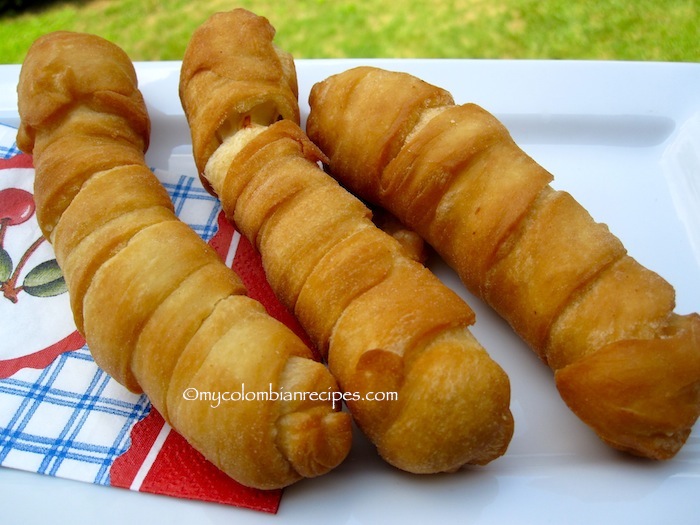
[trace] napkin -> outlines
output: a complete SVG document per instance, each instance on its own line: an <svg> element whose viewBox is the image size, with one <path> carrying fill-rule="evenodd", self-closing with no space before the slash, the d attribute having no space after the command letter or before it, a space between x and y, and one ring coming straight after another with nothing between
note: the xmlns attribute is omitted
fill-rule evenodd
<svg viewBox="0 0 700 525"><path fill-rule="evenodd" d="M76 331L64 282L50 245L42 237L36 219L32 193L34 173L31 156L20 153L15 144L16 129L0 124L0 341L0 465L42 474L132 490L243 507L269 513L277 513L282 494L281 490L264 491L243 487L221 472L196 451L164 421L145 396L132 394L96 366L82 336ZM153 170L172 198L176 213L216 250L223 260L241 276L251 296L261 301L270 313L309 342L297 321L276 298L265 278L260 259L255 249L226 220L217 201L204 190L198 178L159 170Z"/></svg>

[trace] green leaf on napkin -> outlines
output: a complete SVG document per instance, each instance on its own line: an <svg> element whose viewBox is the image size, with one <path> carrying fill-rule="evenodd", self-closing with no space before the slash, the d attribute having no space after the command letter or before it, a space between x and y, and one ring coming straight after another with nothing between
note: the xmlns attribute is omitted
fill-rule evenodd
<svg viewBox="0 0 700 525"><path fill-rule="evenodd" d="M13 267L13 263L11 258L7 251L3 248L0 248L0 282L6 282L10 277L12 273Z"/></svg>
<svg viewBox="0 0 700 525"><path fill-rule="evenodd" d="M52 259L41 263L31 270L26 276L23 283L23 288L25 292L33 296L40 297L49 297L58 295L67 291L67 289L64 278L56 260Z"/></svg>

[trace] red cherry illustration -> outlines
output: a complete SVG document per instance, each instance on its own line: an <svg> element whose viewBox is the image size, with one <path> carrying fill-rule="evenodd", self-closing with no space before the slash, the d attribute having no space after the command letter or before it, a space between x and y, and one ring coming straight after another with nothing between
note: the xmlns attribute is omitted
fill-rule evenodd
<svg viewBox="0 0 700 525"><path fill-rule="evenodd" d="M17 188L7 188L0 191L0 222L8 226L21 224L31 218L35 210L35 205L32 194L24 190Z"/></svg>

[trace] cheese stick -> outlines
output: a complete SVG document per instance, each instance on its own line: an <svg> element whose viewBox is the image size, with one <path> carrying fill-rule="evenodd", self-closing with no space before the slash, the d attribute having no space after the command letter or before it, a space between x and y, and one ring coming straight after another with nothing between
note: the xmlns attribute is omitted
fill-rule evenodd
<svg viewBox="0 0 700 525"><path fill-rule="evenodd" d="M634 260L606 226L596 222L570 194L551 188L552 175L523 152L496 118L475 104L456 105L448 92L407 74L361 66L331 77L312 87L307 133L329 158L329 170L343 184L364 199L386 208L419 234L456 270L467 287L492 305L552 369L559 392L570 408L610 446L638 455L662 460L674 456L685 442L700 412L700 316L674 314L674 290L666 281Z"/></svg>
<svg viewBox="0 0 700 525"><path fill-rule="evenodd" d="M282 488L300 479L324 474L344 460L351 443L351 420L332 399L338 385L323 364L313 360L311 351L291 330L268 315L262 305L246 296L241 280L191 228L177 218L167 192L145 164L144 154L149 142L150 123L132 63L121 49L98 36L58 31L41 37L31 46L21 70L18 89L21 124L18 134L18 147L34 156L37 215L43 233L52 244L67 283L75 321L98 365L134 393L145 392L166 421L216 466L244 485L265 489Z"/></svg>
<svg viewBox="0 0 700 525"><path fill-rule="evenodd" d="M300 129L292 57L273 46L274 30L267 20L242 9L215 15L193 34L184 56L179 92L191 128L195 161L210 188L220 198L227 216L260 252L268 280L278 296L295 315L326 359L344 394L351 414L384 459L398 468L415 473L454 471L466 464L484 464L504 454L513 432L508 378L468 330L475 316L462 299L416 261L396 239L374 226L367 206L341 188L318 164L326 159Z"/></svg>

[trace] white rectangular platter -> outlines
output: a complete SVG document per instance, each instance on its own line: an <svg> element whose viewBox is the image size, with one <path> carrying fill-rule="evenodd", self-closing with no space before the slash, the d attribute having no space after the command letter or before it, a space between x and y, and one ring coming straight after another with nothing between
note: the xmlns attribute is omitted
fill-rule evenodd
<svg viewBox="0 0 700 525"><path fill-rule="evenodd" d="M300 483L286 490L277 516L234 508L129 492L0 468L0 503L8 523L82 522L99 520L102 524L140 522L261 524L282 522L286 524L455 523L485 524L518 523L691 523L697 520L700 502L700 424L696 427L683 450L671 461L661 463L632 458L609 449L563 405L554 386L551 372L488 307L470 295L440 260L433 260L430 267L468 302L478 314L474 334L510 375L516 431L507 454L487 466L467 469L451 475L411 476L385 465L359 433L347 461L328 476ZM308 114L307 96L312 85L332 74L357 65L371 65L409 72L450 91L458 103L475 102L498 116L511 131L516 142L555 176L555 187L571 192L599 222L607 223L635 258L664 277L677 289L677 312L700 311L700 64L555 61L428 60L351 60L297 60L303 120ZM194 172L190 156L189 134L177 94L179 62L137 63L136 67L154 126L148 160L152 167ZM16 89L19 66L0 66L0 123L18 125Z"/></svg>

